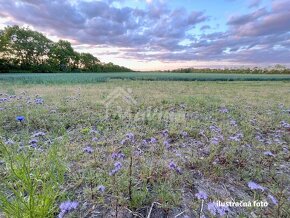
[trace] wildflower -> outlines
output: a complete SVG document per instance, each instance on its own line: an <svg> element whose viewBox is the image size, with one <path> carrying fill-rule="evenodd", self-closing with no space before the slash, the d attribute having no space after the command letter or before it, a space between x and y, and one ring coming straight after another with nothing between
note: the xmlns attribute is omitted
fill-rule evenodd
<svg viewBox="0 0 290 218"><path fill-rule="evenodd" d="M16 119L17 121L21 122L25 120L25 117L23 116L17 116Z"/></svg>
<svg viewBox="0 0 290 218"><path fill-rule="evenodd" d="M120 162L116 162L114 165L116 169L121 169L122 167L122 163Z"/></svg>
<svg viewBox="0 0 290 218"><path fill-rule="evenodd" d="M33 139L29 141L29 144L37 144L38 142L38 140L37 139Z"/></svg>
<svg viewBox="0 0 290 218"><path fill-rule="evenodd" d="M118 155L117 153L113 152L111 156L113 160L114 159L117 159Z"/></svg>
<svg viewBox="0 0 290 218"><path fill-rule="evenodd" d="M208 196L207 195L205 192L201 191L200 191L194 195L200 200L202 199L205 200L206 200Z"/></svg>
<svg viewBox="0 0 290 218"><path fill-rule="evenodd" d="M0 108L0 111L3 111L4 109L5 108Z"/></svg>
<svg viewBox="0 0 290 218"><path fill-rule="evenodd" d="M230 121L230 125L233 126L237 126L237 122L235 120L231 119Z"/></svg>
<svg viewBox="0 0 290 218"><path fill-rule="evenodd" d="M35 138L36 137L45 136L47 134L43 132L38 132L34 134L31 136Z"/></svg>
<svg viewBox="0 0 290 218"><path fill-rule="evenodd" d="M134 134L132 133L127 133L126 136L126 138L132 141L134 141Z"/></svg>
<svg viewBox="0 0 290 218"><path fill-rule="evenodd" d="M29 143L32 148L36 148L37 146L38 140L37 139L33 139L29 141Z"/></svg>
<svg viewBox="0 0 290 218"><path fill-rule="evenodd" d="M88 146L84 148L83 151L90 154L94 152L92 151L94 151L92 147Z"/></svg>
<svg viewBox="0 0 290 218"><path fill-rule="evenodd" d="M218 133L222 132L220 131L222 130L218 127L213 125L208 128L213 132Z"/></svg>
<svg viewBox="0 0 290 218"><path fill-rule="evenodd" d="M150 139L150 143L154 144L157 143L157 139L153 137Z"/></svg>
<svg viewBox="0 0 290 218"><path fill-rule="evenodd" d="M182 169L180 167L176 167L175 171L179 174L182 174Z"/></svg>
<svg viewBox="0 0 290 218"><path fill-rule="evenodd" d="M220 108L219 112L222 113L228 113L229 112L227 108L223 107L221 108Z"/></svg>
<svg viewBox="0 0 290 218"><path fill-rule="evenodd" d="M123 139L120 143L120 144L124 145L126 143L127 139Z"/></svg>
<svg viewBox="0 0 290 218"><path fill-rule="evenodd" d="M172 170L174 170L177 166L172 160L169 164L169 168Z"/></svg>
<svg viewBox="0 0 290 218"><path fill-rule="evenodd" d="M122 167L122 163L118 162L117 161L114 165L115 168L112 170L111 171L109 174L111 176L115 175L116 173L120 171Z"/></svg>
<svg viewBox="0 0 290 218"><path fill-rule="evenodd" d="M211 139L211 143L215 145L219 144L219 138L218 137L214 137Z"/></svg>
<svg viewBox="0 0 290 218"><path fill-rule="evenodd" d="M99 185L98 187L97 185L97 190L102 193L106 192L105 191L105 186L101 185Z"/></svg>
<svg viewBox="0 0 290 218"><path fill-rule="evenodd" d="M6 142L5 140L5 144L8 145L13 145L14 143L14 141L10 139L9 138Z"/></svg>
<svg viewBox="0 0 290 218"><path fill-rule="evenodd" d="M167 137L169 133L170 132L166 129L162 131L162 135L165 137Z"/></svg>
<svg viewBox="0 0 290 218"><path fill-rule="evenodd" d="M243 134L242 133L238 133L234 135L229 137L229 140L238 142L243 138Z"/></svg>
<svg viewBox="0 0 290 218"><path fill-rule="evenodd" d="M168 149L170 148L170 144L168 140L165 140L164 143L163 143L167 150Z"/></svg>
<svg viewBox="0 0 290 218"><path fill-rule="evenodd" d="M290 128L290 124L285 121L281 121L280 124L282 127L286 128Z"/></svg>
<svg viewBox="0 0 290 218"><path fill-rule="evenodd" d="M279 202L278 201L275 197L270 194L269 193L268 198L270 198L270 199L274 205L278 205Z"/></svg>
<svg viewBox="0 0 290 218"><path fill-rule="evenodd" d="M183 131L180 133L183 137L187 137L188 135L189 134L185 131Z"/></svg>
<svg viewBox="0 0 290 218"><path fill-rule="evenodd" d="M274 156L274 154L270 151L266 151L265 150L264 155L269 156Z"/></svg>
<svg viewBox="0 0 290 218"><path fill-rule="evenodd" d="M93 142L97 142L98 140L99 139L95 137L93 138L92 139Z"/></svg>
<svg viewBox="0 0 290 218"><path fill-rule="evenodd" d="M43 104L44 102L45 101L41 98L35 98L34 102L36 103L34 104Z"/></svg>
<svg viewBox="0 0 290 218"><path fill-rule="evenodd" d="M208 207L207 208L212 215L215 216L219 214L221 216L223 216L230 211L228 207L229 206L218 206L216 203L212 202L210 203L208 203Z"/></svg>
<svg viewBox="0 0 290 218"><path fill-rule="evenodd" d="M115 153L117 152L113 152L111 156L113 160L114 159L121 159L125 158L125 155L121 152Z"/></svg>
<svg viewBox="0 0 290 218"><path fill-rule="evenodd" d="M74 210L78 207L79 203L75 201L66 201L61 203L59 209L60 207L60 212L58 217L61 218L63 218L65 214L70 212L70 211Z"/></svg>
<svg viewBox="0 0 290 218"><path fill-rule="evenodd" d="M181 168L176 165L173 161L171 161L168 166L170 166L168 167L172 170L175 170L177 173L182 174L182 172Z"/></svg>
<svg viewBox="0 0 290 218"><path fill-rule="evenodd" d="M259 189L263 191L266 189L264 187L254 182L250 181L249 183L248 181L248 187L252 190L257 190Z"/></svg>

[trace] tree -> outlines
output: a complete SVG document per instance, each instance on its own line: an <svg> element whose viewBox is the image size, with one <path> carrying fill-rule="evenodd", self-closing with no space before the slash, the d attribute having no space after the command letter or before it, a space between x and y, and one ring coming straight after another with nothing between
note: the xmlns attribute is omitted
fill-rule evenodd
<svg viewBox="0 0 290 218"><path fill-rule="evenodd" d="M100 63L100 61L95 57L91 54L89 53L81 53L80 56L80 65L81 69L87 70L89 71L93 71L94 66Z"/></svg>
<svg viewBox="0 0 290 218"><path fill-rule="evenodd" d="M52 42L48 39L42 34L35 31L30 30L26 28L21 28L17 26L13 26L11 27L6 27L1 35L1 54L6 60L9 59L9 62L12 62L12 64L17 65L24 70L28 70L32 68L37 65L42 64L48 57L48 53L50 49L50 46Z"/></svg>
<svg viewBox="0 0 290 218"><path fill-rule="evenodd" d="M71 69L71 65L70 64L73 59L75 55L74 51L70 43L70 42L63 40L59 40L58 42L53 44L50 51L49 55L51 63L55 65L56 68L61 71L68 71Z"/></svg>
<svg viewBox="0 0 290 218"><path fill-rule="evenodd" d="M10 70L27 70L33 72L46 72L63 71L67 72L74 71L81 71L79 70L96 72L105 71L130 71L129 69L120 67L112 64L101 64L98 58L89 53L77 53L72 47L70 42L64 40L60 40L57 42L53 42L40 33L26 28L22 28L18 26L9 26L0 32L0 71L7 72Z"/></svg>

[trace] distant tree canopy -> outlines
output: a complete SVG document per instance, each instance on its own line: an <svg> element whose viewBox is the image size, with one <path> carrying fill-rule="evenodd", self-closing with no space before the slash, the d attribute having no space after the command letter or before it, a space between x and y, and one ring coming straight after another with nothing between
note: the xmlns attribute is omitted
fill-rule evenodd
<svg viewBox="0 0 290 218"><path fill-rule="evenodd" d="M100 60L89 53L79 53L74 50L69 42L64 40L60 40L57 42L53 42L40 33L26 28L22 28L18 26L10 26L0 31L0 72L19 71L44 72L70 72L74 71L79 72L79 71L100 72L127 72L133 70L110 63L106 64L100 62Z"/></svg>
<svg viewBox="0 0 290 218"><path fill-rule="evenodd" d="M257 67L249 68L250 67L244 68L246 67L238 68L225 68L221 69L203 68L182 68L173 70L159 71L162 72L183 73L218 73L237 74L290 74L290 69L285 66L278 64L275 65L271 67L261 68Z"/></svg>

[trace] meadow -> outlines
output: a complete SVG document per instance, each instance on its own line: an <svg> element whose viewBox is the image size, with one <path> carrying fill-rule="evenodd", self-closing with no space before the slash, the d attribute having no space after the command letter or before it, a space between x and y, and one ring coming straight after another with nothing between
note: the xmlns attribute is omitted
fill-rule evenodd
<svg viewBox="0 0 290 218"><path fill-rule="evenodd" d="M290 137L290 90L289 75L208 75L194 74L121 73L117 74L52 74L0 74L0 182L0 217L47 217L144 217L149 218L176 217L290 217L290 155L289 151ZM219 202L264 202L267 206L253 205L248 207L222 206L215 203ZM143 81L145 80L219 80L217 81ZM231 80L281 80L285 81L226 81Z"/></svg>

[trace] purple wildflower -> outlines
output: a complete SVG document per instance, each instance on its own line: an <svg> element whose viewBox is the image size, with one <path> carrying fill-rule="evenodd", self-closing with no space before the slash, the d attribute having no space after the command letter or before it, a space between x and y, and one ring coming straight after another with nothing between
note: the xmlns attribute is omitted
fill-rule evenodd
<svg viewBox="0 0 290 218"><path fill-rule="evenodd" d="M170 132L166 129L162 131L162 135L165 137L167 137L169 133Z"/></svg>
<svg viewBox="0 0 290 218"><path fill-rule="evenodd" d="M182 174L182 172L181 168L176 165L173 161L171 161L168 166L170 166L168 167L172 170L175 170L178 174Z"/></svg>
<svg viewBox="0 0 290 218"><path fill-rule="evenodd" d="M248 187L252 190L257 190L259 189L263 191L266 189L264 187L254 182L250 181L249 183L248 181Z"/></svg>
<svg viewBox="0 0 290 218"><path fill-rule="evenodd" d="M168 140L165 140L164 143L163 143L167 150L168 149L170 148L170 144Z"/></svg>
<svg viewBox="0 0 290 218"><path fill-rule="evenodd" d="M111 171L109 174L111 176L115 175L118 171L120 171L122 167L122 163L118 162L117 161L114 165L115 168L112 170Z"/></svg>
<svg viewBox="0 0 290 218"><path fill-rule="evenodd" d="M132 133L127 133L126 136L126 138L132 141L134 141L134 134Z"/></svg>
<svg viewBox="0 0 290 218"><path fill-rule="evenodd" d="M92 139L93 142L97 142L98 140L99 139L95 137L93 138Z"/></svg>
<svg viewBox="0 0 290 218"><path fill-rule="evenodd" d="M223 107L219 109L219 112L222 113L228 113L229 112L227 108Z"/></svg>
<svg viewBox="0 0 290 218"><path fill-rule="evenodd" d="M37 139L33 139L29 141L29 144L33 145L31 144L37 144L38 142L38 140Z"/></svg>
<svg viewBox="0 0 290 218"><path fill-rule="evenodd" d="M207 208L211 214L215 216L218 215L223 216L230 211L228 207L229 206L220 206L213 202L209 202L211 203L208 203L208 207Z"/></svg>
<svg viewBox="0 0 290 218"><path fill-rule="evenodd" d="M115 153L117 152L113 152L111 156L113 160L114 159L121 159L125 158L125 155L121 152Z"/></svg>
<svg viewBox="0 0 290 218"><path fill-rule="evenodd" d="M286 128L290 128L290 124L285 121L281 121L280 124L282 127Z"/></svg>
<svg viewBox="0 0 290 218"><path fill-rule="evenodd" d="M98 187L97 185L97 190L102 193L106 192L105 191L105 186L101 185L99 185Z"/></svg>
<svg viewBox="0 0 290 218"><path fill-rule="evenodd" d="M179 174L182 174L182 169L180 167L176 167L175 171Z"/></svg>
<svg viewBox="0 0 290 218"><path fill-rule="evenodd" d="M66 201L61 203L59 209L60 207L60 212L58 216L59 218L63 218L65 214L71 211L76 209L78 207L79 203L75 201Z"/></svg>
<svg viewBox="0 0 290 218"><path fill-rule="evenodd" d="M126 143L127 139L123 139L120 143L120 144L124 145Z"/></svg>
<svg viewBox="0 0 290 218"><path fill-rule="evenodd" d="M0 108L0 111L3 111L4 109L5 108Z"/></svg>
<svg viewBox="0 0 290 218"><path fill-rule="evenodd" d="M237 126L237 122L235 120L231 119L230 121L230 125L233 126Z"/></svg>
<svg viewBox="0 0 290 218"><path fill-rule="evenodd" d="M31 136L34 138L37 137L44 136L47 134L43 132L37 132Z"/></svg>
<svg viewBox="0 0 290 218"><path fill-rule="evenodd" d="M206 200L208 197L206 193L202 191L200 191L194 195L199 199L200 201L201 199Z"/></svg>
<svg viewBox="0 0 290 218"><path fill-rule="evenodd" d="M5 144L8 145L13 145L14 143L14 141L10 139L9 138L6 142L5 140Z"/></svg>
<svg viewBox="0 0 290 218"><path fill-rule="evenodd" d="M122 163L120 162L116 162L114 165L116 169L121 169L122 167Z"/></svg>
<svg viewBox="0 0 290 218"><path fill-rule="evenodd" d="M94 152L92 151L94 151L92 147L88 146L84 148L83 151L90 154Z"/></svg>
<svg viewBox="0 0 290 218"><path fill-rule="evenodd" d="M268 198L270 198L270 199L274 205L278 205L279 202L278 201L275 197L270 194L269 193Z"/></svg>
<svg viewBox="0 0 290 218"><path fill-rule="evenodd" d="M17 116L16 119L17 121L21 122L25 120L25 117L23 116Z"/></svg>
<svg viewBox="0 0 290 218"><path fill-rule="evenodd" d="M175 170L177 166L173 161L171 161L168 166L169 166L169 167L171 170Z"/></svg>
<svg viewBox="0 0 290 218"><path fill-rule="evenodd" d="M119 152L117 156L119 159L124 159L125 157L125 155L121 152Z"/></svg>
<svg viewBox="0 0 290 218"><path fill-rule="evenodd" d="M157 139L153 137L150 139L150 143L154 144L157 143Z"/></svg>
<svg viewBox="0 0 290 218"><path fill-rule="evenodd" d="M43 104L44 102L45 101L41 98L35 98L34 102L36 103L34 104Z"/></svg>
<svg viewBox="0 0 290 218"><path fill-rule="evenodd" d="M112 159L117 159L118 155L116 152L113 152L111 155Z"/></svg>
<svg viewBox="0 0 290 218"><path fill-rule="evenodd" d="M218 137L214 137L211 139L211 143L215 145L219 144L220 141Z"/></svg>
<svg viewBox="0 0 290 218"><path fill-rule="evenodd" d="M229 140L238 142L241 141L242 137L243 139L243 134L242 133L238 133L234 135L229 137Z"/></svg>
<svg viewBox="0 0 290 218"><path fill-rule="evenodd" d="M218 127L213 125L208 128L213 132L218 133L222 132L220 131L222 130Z"/></svg>
<svg viewBox="0 0 290 218"><path fill-rule="evenodd" d="M217 208L216 210L217 206L215 203L211 202L209 204L208 202L207 208L212 215L216 216L217 214Z"/></svg>
<svg viewBox="0 0 290 218"><path fill-rule="evenodd" d="M183 131L180 133L183 137L187 137L188 135L189 134L185 131Z"/></svg>
<svg viewBox="0 0 290 218"><path fill-rule="evenodd" d="M264 155L269 156L274 156L274 154L270 151L266 151L265 150Z"/></svg>

